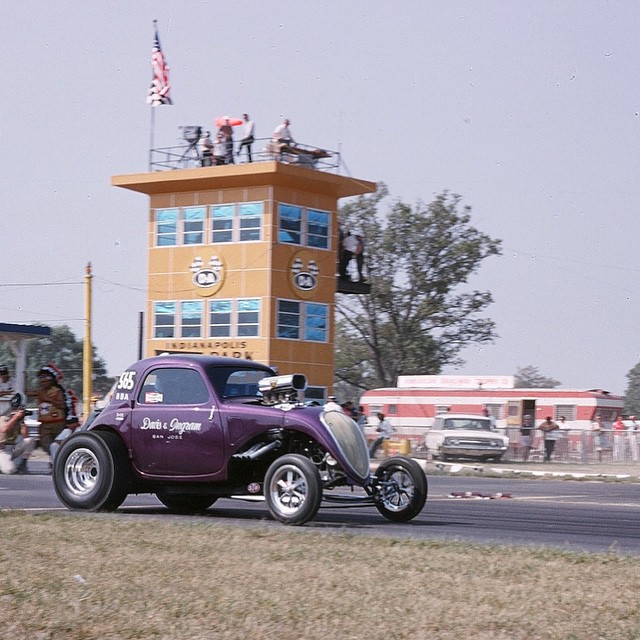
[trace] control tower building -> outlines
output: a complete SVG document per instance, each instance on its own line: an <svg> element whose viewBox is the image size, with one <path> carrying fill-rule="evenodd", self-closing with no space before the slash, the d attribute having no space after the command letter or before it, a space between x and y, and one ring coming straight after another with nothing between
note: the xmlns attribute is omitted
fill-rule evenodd
<svg viewBox="0 0 640 640"><path fill-rule="evenodd" d="M368 294L370 285L336 277L340 238L336 211L340 198L375 192L375 183L336 174L339 161L337 153L297 145L285 153L253 153L253 162L204 167L197 157L185 157L184 150L155 150L149 172L112 176L112 185L148 195L148 289L143 344L146 357L164 353L195 353L253 359L274 366L280 374L304 373L308 381L307 398L323 399L330 393L334 378L334 306L336 293Z"/></svg>

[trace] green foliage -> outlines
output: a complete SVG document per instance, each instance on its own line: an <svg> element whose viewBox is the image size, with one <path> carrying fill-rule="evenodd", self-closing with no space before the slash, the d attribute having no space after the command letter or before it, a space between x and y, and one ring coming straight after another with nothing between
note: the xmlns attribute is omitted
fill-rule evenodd
<svg viewBox="0 0 640 640"><path fill-rule="evenodd" d="M77 339L68 326L64 325L59 327L53 327L49 337L33 339L27 342L27 358L26 385L29 390L37 388L37 372L43 366L49 363L55 364L62 372L64 376L61 383L65 388L72 389L80 399L83 392L83 342ZM93 353L93 394L98 395L103 395L110 390L114 380L106 375L106 365L103 359L96 355L95 345L92 349ZM0 347L0 361L10 367L12 374L15 374L15 358L7 346L3 343Z"/></svg>
<svg viewBox="0 0 640 640"><path fill-rule="evenodd" d="M628 385L625 394L624 412L629 415L640 415L640 363L637 363L626 375L628 381Z"/></svg>
<svg viewBox="0 0 640 640"><path fill-rule="evenodd" d="M461 205L461 197L444 192L428 205L420 202L413 207L396 200L385 215L377 209L388 191L382 184L376 194L361 197L342 208L340 215L342 228L361 228L365 234L367 266L372 287L370 295L338 295L336 333L336 378L361 389L395 385L398 375L439 373L444 365L461 364L458 353L469 344L490 342L496 337L494 321L479 316L492 301L491 292L463 289L486 257L500 254L500 242L477 230L470 223L470 207Z"/></svg>
<svg viewBox="0 0 640 640"><path fill-rule="evenodd" d="M518 368L515 375L515 386L518 388L557 388L561 383L560 381L544 376L539 372L538 368L532 365Z"/></svg>

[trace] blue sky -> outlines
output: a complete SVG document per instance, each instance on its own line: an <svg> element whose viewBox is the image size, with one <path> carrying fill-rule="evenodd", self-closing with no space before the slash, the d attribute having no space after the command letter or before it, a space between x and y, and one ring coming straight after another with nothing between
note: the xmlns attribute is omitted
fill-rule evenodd
<svg viewBox="0 0 640 640"><path fill-rule="evenodd" d="M103 2L5 2L0 5L0 58L3 62L3 95L0 101L1 163L0 179L3 269L0 279L0 319L5 322L67 324L80 336L84 330L84 271L89 260L94 270L94 342L113 376L137 358L137 314L144 308L147 258L146 197L109 186L111 175L146 171L150 136L150 109L144 100L151 77L150 56L155 18L169 66L174 105L155 109L155 146L177 144L180 125L197 124L212 128L215 116L248 112L255 118L258 136L268 136L284 115L291 119L294 136L302 142L342 151L348 171L356 177L387 183L393 197L412 203L447 190L461 195L473 212L473 225L503 240L504 256L486 260L471 285L492 291L496 302L489 310L500 336L494 344L465 350L466 365L444 373L513 374L517 367L532 364L567 387L601 387L620 394L626 389L626 374L640 359L637 324L640 313L637 256L640 149L640 49L637 45L640 10L638 2L501 2L263 1L227 3L107 0Z"/></svg>

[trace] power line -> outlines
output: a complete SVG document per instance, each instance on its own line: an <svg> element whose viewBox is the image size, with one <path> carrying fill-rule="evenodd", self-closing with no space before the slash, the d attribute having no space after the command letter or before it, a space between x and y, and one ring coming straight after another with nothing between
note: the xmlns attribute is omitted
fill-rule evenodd
<svg viewBox="0 0 640 640"><path fill-rule="evenodd" d="M0 283L0 287L22 287L26 288L35 287L56 286L79 285L84 284L81 282L69 282L59 281L57 282L49 282L27 283Z"/></svg>

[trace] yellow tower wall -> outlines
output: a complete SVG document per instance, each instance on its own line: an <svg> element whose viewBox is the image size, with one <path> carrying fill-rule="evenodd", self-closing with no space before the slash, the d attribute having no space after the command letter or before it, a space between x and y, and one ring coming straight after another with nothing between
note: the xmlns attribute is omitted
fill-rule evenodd
<svg viewBox="0 0 640 640"><path fill-rule="evenodd" d="M148 194L150 198L148 218L148 297L146 311L145 356L168 352L214 354L260 361L276 367L280 374L305 373L310 386L330 389L333 384L334 354L334 307L336 288L337 236L337 198L375 191L375 184L306 168L270 162L118 176L111 179L114 185ZM279 241L279 204L329 213L328 247L322 248ZM237 307L245 299L259 300L259 336L212 336L209 311L211 300ZM263 203L258 239L237 241L241 221L234 220L234 241L216 241L213 237L213 206ZM326 339L322 341L278 337L278 303L291 304L312 313L316 302L326 314ZM164 303L182 308L202 301L202 320L198 335L181 335L196 329L177 324L171 329L157 326L156 305ZM202 242L188 244L184 209L194 207L205 207ZM157 211L176 210L179 220L175 244L161 245ZM172 336L159 337L158 332L174 331Z"/></svg>

